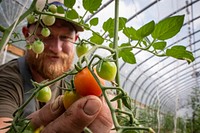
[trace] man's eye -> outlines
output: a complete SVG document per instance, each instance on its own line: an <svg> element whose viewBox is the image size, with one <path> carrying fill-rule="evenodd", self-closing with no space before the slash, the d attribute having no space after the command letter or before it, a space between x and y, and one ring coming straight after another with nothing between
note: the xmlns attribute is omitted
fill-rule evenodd
<svg viewBox="0 0 200 133"><path fill-rule="evenodd" d="M66 36L60 36L60 40L64 41L68 41L72 40L70 37Z"/></svg>

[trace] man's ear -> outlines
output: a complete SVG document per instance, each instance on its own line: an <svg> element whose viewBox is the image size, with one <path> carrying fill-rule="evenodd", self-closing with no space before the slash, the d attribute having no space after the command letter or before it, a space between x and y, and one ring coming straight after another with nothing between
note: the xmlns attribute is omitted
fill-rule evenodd
<svg viewBox="0 0 200 133"><path fill-rule="evenodd" d="M76 34L75 38L75 42L78 40L79 36L79 34Z"/></svg>
<svg viewBox="0 0 200 133"><path fill-rule="evenodd" d="M29 35L29 30L25 25L22 29L22 32L25 38L27 38Z"/></svg>

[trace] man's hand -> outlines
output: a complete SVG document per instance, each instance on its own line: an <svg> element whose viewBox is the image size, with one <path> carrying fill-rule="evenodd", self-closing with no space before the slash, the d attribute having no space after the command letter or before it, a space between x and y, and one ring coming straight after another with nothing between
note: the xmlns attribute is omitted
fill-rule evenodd
<svg viewBox="0 0 200 133"><path fill-rule="evenodd" d="M73 104L68 108L70 109L65 110L62 101L62 97L58 97L53 103L45 105L44 107L36 112L35 112L28 117L31 118L31 123L33 124L34 128L38 128L43 125L44 127L45 128L41 131L44 133L81 133L85 127L88 127L92 132L97 133L109 133L113 125L110 111L106 103L99 99L98 97L94 96L87 96L78 100Z"/></svg>

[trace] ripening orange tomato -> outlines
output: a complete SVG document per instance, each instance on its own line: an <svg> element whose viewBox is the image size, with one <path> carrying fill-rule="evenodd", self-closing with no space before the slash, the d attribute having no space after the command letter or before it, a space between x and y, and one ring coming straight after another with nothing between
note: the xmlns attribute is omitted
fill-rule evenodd
<svg viewBox="0 0 200 133"><path fill-rule="evenodd" d="M74 85L77 93L82 96L93 95L100 96L102 95L102 91L98 83L95 79L92 74L88 68L89 67L85 67L85 68L76 74L74 78ZM104 80L99 78L100 81L102 85L106 85L105 84Z"/></svg>

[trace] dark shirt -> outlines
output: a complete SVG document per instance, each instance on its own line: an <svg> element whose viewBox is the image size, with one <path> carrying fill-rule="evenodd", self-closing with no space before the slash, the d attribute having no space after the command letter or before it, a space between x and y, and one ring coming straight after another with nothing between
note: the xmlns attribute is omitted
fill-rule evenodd
<svg viewBox="0 0 200 133"><path fill-rule="evenodd" d="M12 118L13 113L27 100L24 96L25 93L23 92L27 91L24 87L23 81L24 82L23 76L19 68L18 60L16 59L14 59L0 66L0 117L7 117ZM57 96L63 93L63 91L58 88L58 86L65 87L66 87L64 80L61 80L50 86L50 87L52 91L52 97L50 101L49 102L53 101ZM35 111L36 110L40 109L44 104L45 103L40 103L34 98L33 100L34 102L35 103L28 106L34 106L32 110L29 112L25 112L26 114L26 116ZM30 96L31 94L27 95ZM30 80L28 79L27 79L25 80Z"/></svg>

